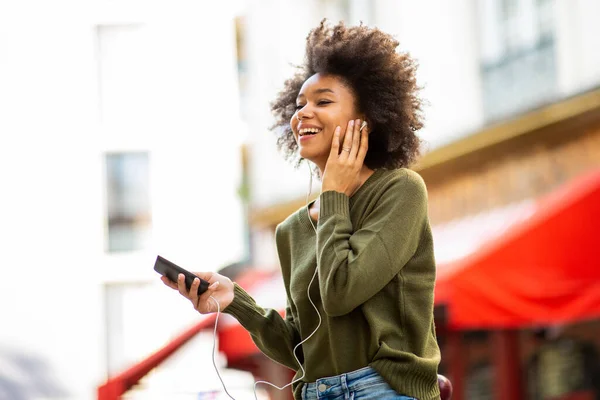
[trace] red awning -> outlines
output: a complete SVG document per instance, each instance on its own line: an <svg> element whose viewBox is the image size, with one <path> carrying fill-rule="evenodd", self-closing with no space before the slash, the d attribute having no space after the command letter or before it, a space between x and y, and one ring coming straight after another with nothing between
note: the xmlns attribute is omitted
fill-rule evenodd
<svg viewBox="0 0 600 400"><path fill-rule="evenodd" d="M560 323L600 317L600 169L564 186L548 197L526 207L527 217L517 222L512 221L505 232L484 244L476 251L459 260L439 265L436 289L436 303L446 305L448 324L455 328L515 327Z"/></svg>

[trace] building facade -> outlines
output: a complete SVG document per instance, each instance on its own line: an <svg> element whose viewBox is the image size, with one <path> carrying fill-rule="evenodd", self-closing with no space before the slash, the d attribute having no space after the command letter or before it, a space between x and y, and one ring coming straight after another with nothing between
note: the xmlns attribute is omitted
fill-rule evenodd
<svg viewBox="0 0 600 400"><path fill-rule="evenodd" d="M0 180L2 187L0 238L2 253L0 293L0 399L93 399L100 383L156 349L193 322L198 315L161 283L152 267L158 253L192 270L214 270L244 257L243 209L237 192L241 181L239 147L243 136L238 104L234 18L237 6L188 1L169 2L105 1L0 2ZM220 388L211 364L187 360L178 379L204 375L191 390ZM193 347L210 358L210 337ZM168 384L178 386L173 378Z"/></svg>

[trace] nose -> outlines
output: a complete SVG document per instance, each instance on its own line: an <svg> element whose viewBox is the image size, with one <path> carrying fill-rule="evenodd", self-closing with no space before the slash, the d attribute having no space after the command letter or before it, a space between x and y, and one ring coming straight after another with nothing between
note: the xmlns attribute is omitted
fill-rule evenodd
<svg viewBox="0 0 600 400"><path fill-rule="evenodd" d="M298 110L296 114L297 118L299 121L306 118L311 118L312 116L312 112L310 109L309 105L307 104Z"/></svg>

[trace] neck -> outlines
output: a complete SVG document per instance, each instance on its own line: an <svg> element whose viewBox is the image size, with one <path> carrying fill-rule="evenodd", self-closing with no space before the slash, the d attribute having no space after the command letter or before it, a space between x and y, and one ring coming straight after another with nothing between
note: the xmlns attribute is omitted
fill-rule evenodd
<svg viewBox="0 0 600 400"><path fill-rule="evenodd" d="M359 174L359 177L360 183L355 192L361 187L364 183L374 172L375 171L371 169L365 165L363 165Z"/></svg>

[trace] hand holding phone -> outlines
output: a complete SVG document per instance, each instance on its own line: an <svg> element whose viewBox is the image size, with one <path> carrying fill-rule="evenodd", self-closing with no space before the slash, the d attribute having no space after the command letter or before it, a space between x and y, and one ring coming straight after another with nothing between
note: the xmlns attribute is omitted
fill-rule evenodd
<svg viewBox="0 0 600 400"><path fill-rule="evenodd" d="M158 255L153 269L160 274L166 277L175 284L177 284L179 274L183 274L185 277L185 284L188 291L190 290L193 282L196 278L200 279L200 284L197 293L198 296L205 292L209 286L209 282L182 268L170 261Z"/></svg>
<svg viewBox="0 0 600 400"><path fill-rule="evenodd" d="M220 310L223 311L234 300L234 283L228 278L215 272L198 272L194 274L159 256L158 255L154 268L159 273L162 275L161 279L164 284L172 289L177 291L183 296L192 302L194 309L203 314L215 312Z"/></svg>

